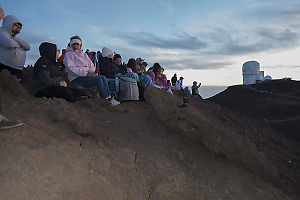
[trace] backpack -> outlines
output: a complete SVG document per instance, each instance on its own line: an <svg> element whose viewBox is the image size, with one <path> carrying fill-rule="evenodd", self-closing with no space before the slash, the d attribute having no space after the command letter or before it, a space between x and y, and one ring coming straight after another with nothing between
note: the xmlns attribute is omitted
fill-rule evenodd
<svg viewBox="0 0 300 200"><path fill-rule="evenodd" d="M125 77L120 77L119 79L117 78L115 82L116 90L117 93L120 101L137 100L139 100L139 89L137 83L138 82L134 79Z"/></svg>

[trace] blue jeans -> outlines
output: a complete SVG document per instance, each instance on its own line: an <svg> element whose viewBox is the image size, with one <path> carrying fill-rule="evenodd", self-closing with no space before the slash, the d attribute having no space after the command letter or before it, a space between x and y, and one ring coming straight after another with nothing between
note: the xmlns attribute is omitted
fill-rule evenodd
<svg viewBox="0 0 300 200"><path fill-rule="evenodd" d="M79 77L75 79L72 81L71 82L78 85L88 88L93 86L97 86L98 91L101 97L105 99L105 98L109 97L110 93L107 80L105 76L101 75L97 75L99 76L91 77Z"/></svg>

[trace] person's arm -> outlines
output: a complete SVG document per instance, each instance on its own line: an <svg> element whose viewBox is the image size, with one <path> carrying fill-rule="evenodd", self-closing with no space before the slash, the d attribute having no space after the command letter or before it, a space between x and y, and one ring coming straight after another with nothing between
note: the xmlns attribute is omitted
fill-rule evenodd
<svg viewBox="0 0 300 200"><path fill-rule="evenodd" d="M18 48L20 47L19 43L14 40L7 32L3 31L1 31L0 34L0 46L4 47L5 48Z"/></svg>
<svg viewBox="0 0 300 200"><path fill-rule="evenodd" d="M65 56L63 63L65 65L69 72L67 73L72 73L74 76L79 77L86 77L88 73L88 70L86 69L83 68L85 67L76 66L74 62L73 55L67 53Z"/></svg>
<svg viewBox="0 0 300 200"><path fill-rule="evenodd" d="M88 72L90 73L94 73L96 69L96 68L92 61L90 60L92 59L85 59L88 60L88 68L89 68ZM88 57L87 55L86 57Z"/></svg>
<svg viewBox="0 0 300 200"><path fill-rule="evenodd" d="M17 42L24 51L29 51L30 49L30 45L26 42L20 39L21 38L14 37L13 39Z"/></svg>
<svg viewBox="0 0 300 200"><path fill-rule="evenodd" d="M47 71L41 70L40 72L39 70L38 76L39 80L43 83L50 86L51 85L60 85L61 82L64 81L62 77L58 77L52 78L50 77L50 73Z"/></svg>

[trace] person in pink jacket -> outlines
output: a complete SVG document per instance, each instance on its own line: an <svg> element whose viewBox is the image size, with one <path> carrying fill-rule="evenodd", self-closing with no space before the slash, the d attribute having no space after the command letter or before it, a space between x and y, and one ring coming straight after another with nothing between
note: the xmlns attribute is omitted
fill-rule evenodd
<svg viewBox="0 0 300 200"><path fill-rule="evenodd" d="M147 72L148 75L152 78L153 82L154 84L155 82L155 73L153 71L154 68L152 67L150 67Z"/></svg>
<svg viewBox="0 0 300 200"><path fill-rule="evenodd" d="M167 86L167 78L165 74L163 74L164 70L164 68L160 68L158 72L156 72L156 79L155 83L160 86L165 87Z"/></svg>
<svg viewBox="0 0 300 200"><path fill-rule="evenodd" d="M65 65L68 76L69 81L72 83L88 88L93 86L97 86L100 97L104 99L109 99L113 107L114 106L120 104L119 102L111 98L110 92L107 80L105 76L99 75L95 72L95 67L93 63L86 53L81 50L82 44L82 39L78 36L73 36L70 40L70 45L72 50L67 51L64 59L63 64Z"/></svg>

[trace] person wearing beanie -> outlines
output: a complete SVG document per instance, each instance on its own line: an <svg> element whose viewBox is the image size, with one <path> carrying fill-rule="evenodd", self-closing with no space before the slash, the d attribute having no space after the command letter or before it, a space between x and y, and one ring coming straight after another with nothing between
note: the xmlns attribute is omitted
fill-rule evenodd
<svg viewBox="0 0 300 200"><path fill-rule="evenodd" d="M93 86L97 86L98 91L101 98L110 100L112 106L115 106L121 103L115 100L111 96L106 77L95 73L95 67L88 55L81 50L82 45L82 41L79 36L75 36L70 38L70 44L72 48L72 51L67 51L63 62L66 68L68 74L68 78L70 82L88 88Z"/></svg>
<svg viewBox="0 0 300 200"><path fill-rule="evenodd" d="M103 47L102 52L102 59L100 61L100 74L105 76L105 77L109 79L113 79L115 78L114 76L118 73L119 69L119 67L117 65L113 64L114 53L113 50L110 49L106 47Z"/></svg>
<svg viewBox="0 0 300 200"><path fill-rule="evenodd" d="M19 34L22 28L22 24L15 16L11 15L7 15L3 20L2 26L0 29L0 73L4 69L9 70L11 74L16 76L18 81L21 81L22 77L22 71L25 63L26 57L26 51L30 51L30 45L26 42L15 36ZM2 8L1 7L1 19L5 16Z"/></svg>

